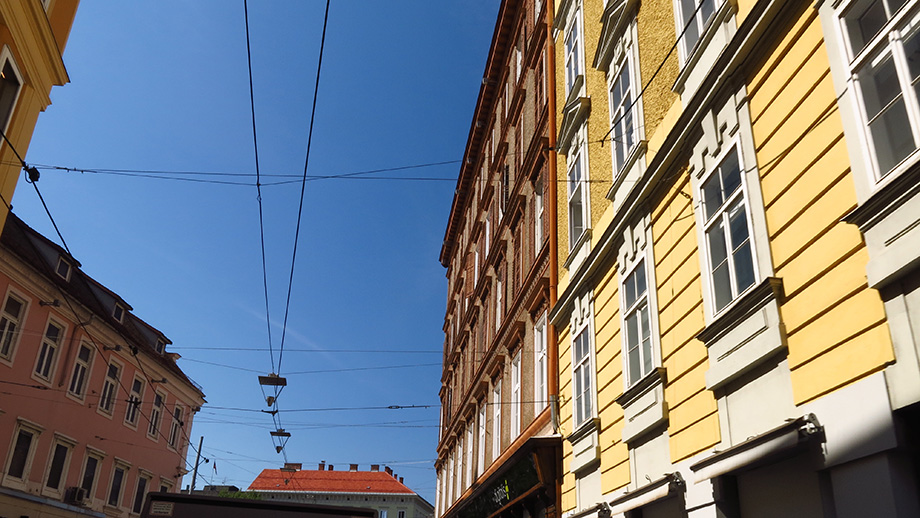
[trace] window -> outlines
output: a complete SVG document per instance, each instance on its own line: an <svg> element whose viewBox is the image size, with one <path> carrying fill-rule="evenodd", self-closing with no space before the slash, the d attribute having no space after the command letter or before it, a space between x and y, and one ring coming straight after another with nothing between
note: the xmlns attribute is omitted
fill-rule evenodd
<svg viewBox="0 0 920 518"><path fill-rule="evenodd" d="M582 150L580 146L576 146L568 159L568 192L569 228L569 247L570 251L574 250L586 228L586 208L585 201L586 191L582 157Z"/></svg>
<svg viewBox="0 0 920 518"><path fill-rule="evenodd" d="M615 175L623 171L627 160L637 144L638 138L635 122L637 118L632 71L632 61L627 50L625 57L617 70L612 74L609 89L609 107L611 131L610 135L613 163L613 171Z"/></svg>
<svg viewBox="0 0 920 518"><path fill-rule="evenodd" d="M156 441L159 431L159 423L162 412L165 397L160 393L156 393L152 407L149 421L149 425L147 433L148 437L152 438Z"/></svg>
<svg viewBox="0 0 920 518"><path fill-rule="evenodd" d="M684 35L681 42L681 47L685 61L691 54L704 31L715 13L715 0L677 0L679 7L677 10L678 22L677 30L679 35L684 30Z"/></svg>
<svg viewBox="0 0 920 518"><path fill-rule="evenodd" d="M109 492L106 502L108 506L118 507L121 501L122 492L125 475L127 470L126 466L117 463L113 470Z"/></svg>
<svg viewBox="0 0 920 518"><path fill-rule="evenodd" d="M387 510L385 509L381 509L379 512L378 517L381 518L387 518Z"/></svg>
<svg viewBox="0 0 920 518"><path fill-rule="evenodd" d="M580 426L593 416L592 374L591 370L592 364L591 357L592 351L590 326L585 326L575 337L573 345L573 363L574 399L575 427Z"/></svg>
<svg viewBox="0 0 920 518"><path fill-rule="evenodd" d="M11 361L18 340L19 334L20 323L25 311L25 302L21 299L10 293L5 300L2 311L0 311L0 357Z"/></svg>
<svg viewBox="0 0 920 518"><path fill-rule="evenodd" d="M467 423L465 444L466 448L466 460L465 473L466 487L471 486L474 479L473 464L474 439L473 432L473 422L471 421Z"/></svg>
<svg viewBox="0 0 920 518"><path fill-rule="evenodd" d="M521 429L521 353L519 349L512 360L511 367L511 403L510 408L511 412L510 416L511 424L510 430L512 439L517 437L520 433Z"/></svg>
<svg viewBox="0 0 920 518"><path fill-rule="evenodd" d="M174 409L168 440L168 445L173 448L177 449L181 436L181 429L184 425L183 418L183 409L177 404Z"/></svg>
<svg viewBox="0 0 920 518"><path fill-rule="evenodd" d="M109 364L104 382L99 404L99 409L107 414L111 415L113 411L119 383L120 383L120 375L121 367L114 362Z"/></svg>
<svg viewBox="0 0 920 518"><path fill-rule="evenodd" d="M503 283L505 270L503 264L499 269L496 279L496 287L495 294L496 292L495 317L495 331L497 332L501 326L504 310L504 301L503 303L504 288Z"/></svg>
<svg viewBox="0 0 920 518"><path fill-rule="evenodd" d="M866 135L878 180L883 178L920 147L920 110L917 87L920 76L920 68L917 64L920 53L920 20L913 13L908 17L907 0L862 0L853 2L842 16L843 32L848 44L851 58L849 62L850 72L856 83L856 96L860 105L860 114L867 129Z"/></svg>
<svg viewBox="0 0 920 518"><path fill-rule="evenodd" d="M112 315L114 319L120 323L123 321L124 311L124 307L117 303L114 306Z"/></svg>
<svg viewBox="0 0 920 518"><path fill-rule="evenodd" d="M58 263L56 268L56 272L60 277L66 281L70 280L71 267L70 263L63 258L64 257L59 257Z"/></svg>
<svg viewBox="0 0 920 518"><path fill-rule="evenodd" d="M139 415L139 408L142 401L144 390L144 381L141 379L136 377L133 381L127 404L126 414L125 415L125 423L133 427L136 427Z"/></svg>
<svg viewBox="0 0 920 518"><path fill-rule="evenodd" d="M92 350L86 344L81 344L74 362L74 366L68 391L72 395L80 399L85 398L85 392L92 355Z"/></svg>
<svg viewBox="0 0 920 518"><path fill-rule="evenodd" d="M544 221L545 210L544 201L544 182L541 175L540 179L534 184L534 256L538 255L543 247Z"/></svg>
<svg viewBox="0 0 920 518"><path fill-rule="evenodd" d="M139 514L143 508L144 498L148 489L151 477L148 475L139 475L137 481L132 510L133 513Z"/></svg>
<svg viewBox="0 0 920 518"><path fill-rule="evenodd" d="M486 406L485 402L482 402L479 407L478 416L478 439L477 462L477 476L482 474L485 470L486 431L487 424L486 421Z"/></svg>
<svg viewBox="0 0 920 518"><path fill-rule="evenodd" d="M653 362L649 309L645 264L643 259L624 280L622 289L623 297L623 304L624 338L626 353L627 373L627 385L631 386L651 371Z"/></svg>
<svg viewBox="0 0 920 518"><path fill-rule="evenodd" d="M548 393L547 380L548 376L547 357L547 338L546 329L547 315L545 311L534 326L534 389L535 415L548 405Z"/></svg>
<svg viewBox="0 0 920 518"><path fill-rule="evenodd" d="M497 459L501 452L501 380L497 380L493 388L492 401L493 410L492 423L492 460Z"/></svg>
<svg viewBox="0 0 920 518"><path fill-rule="evenodd" d="M23 83L21 76L10 52L9 47L4 46L0 55L0 128L5 134L8 128L8 124L12 117Z"/></svg>
<svg viewBox="0 0 920 518"><path fill-rule="evenodd" d="M165 351L166 343L163 339L158 339L156 342L156 352L162 355Z"/></svg>
<svg viewBox="0 0 920 518"><path fill-rule="evenodd" d="M53 444L49 460L48 470L45 480L45 488L54 492L60 492L63 488L63 483L66 476L69 463L71 450L74 444L70 441L66 441L56 438Z"/></svg>
<svg viewBox="0 0 920 518"><path fill-rule="evenodd" d="M92 501L94 491L99 469L102 463L102 456L93 453L87 452L80 484L80 487L85 490L87 500Z"/></svg>
<svg viewBox="0 0 920 518"><path fill-rule="evenodd" d="M714 309L716 313L756 282L752 241L750 237L750 224L744 186L744 176L741 169L737 146L731 146L728 152L718 165L703 178L701 189L705 240Z"/></svg>
<svg viewBox="0 0 920 518"><path fill-rule="evenodd" d="M159 491L162 492L170 492L172 488L172 484L169 482L161 478Z"/></svg>
<svg viewBox="0 0 920 518"><path fill-rule="evenodd" d="M399 510L398 513L397 518L406 518L406 511L404 510Z"/></svg>
<svg viewBox="0 0 920 518"><path fill-rule="evenodd" d="M49 321L41 344L34 371L37 376L43 380L49 381L53 373L57 352L64 332L62 327L53 321Z"/></svg>
<svg viewBox="0 0 920 518"><path fill-rule="evenodd" d="M40 431L24 424L20 423L18 428L14 436L15 438L6 469L6 477L14 479L19 482L23 483L27 480L31 466L34 450Z"/></svg>
<svg viewBox="0 0 920 518"><path fill-rule="evenodd" d="M581 39L581 8L580 5L575 9L565 35L565 92L567 97L575 86L576 79L583 74Z"/></svg>

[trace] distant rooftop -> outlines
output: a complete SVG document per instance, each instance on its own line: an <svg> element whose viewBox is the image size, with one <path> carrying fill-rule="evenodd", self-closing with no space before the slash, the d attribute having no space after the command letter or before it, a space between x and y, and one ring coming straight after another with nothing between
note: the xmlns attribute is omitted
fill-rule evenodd
<svg viewBox="0 0 920 518"><path fill-rule="evenodd" d="M256 479L249 486L248 491L284 491L326 493L374 493L415 495L413 491L403 484L400 478L393 474L390 468L380 471L378 465L372 465L370 471L358 471L355 464L350 465L350 470L335 471L333 465L327 466L322 462L317 470L300 470L300 464L289 464L283 469L264 469Z"/></svg>

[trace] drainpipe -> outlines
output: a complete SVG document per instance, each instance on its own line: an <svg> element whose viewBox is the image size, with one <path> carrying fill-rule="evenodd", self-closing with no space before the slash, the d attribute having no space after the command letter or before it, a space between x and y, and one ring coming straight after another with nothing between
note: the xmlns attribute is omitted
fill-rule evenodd
<svg viewBox="0 0 920 518"><path fill-rule="evenodd" d="M549 218L553 226L549 236L550 255L549 260L549 304L552 309L557 302L558 268L558 253L557 186L556 119L556 81L555 48L553 36L554 12L556 2L545 2L547 35L546 40L547 63L545 77L553 79L547 81L549 145L548 156L550 181L548 182ZM556 375L549 378L549 391L554 409L552 426L554 432L558 432L559 376L558 342L555 327L552 323L548 322L548 370ZM564 475L560 450L556 460L556 470L555 493L553 515L557 517L561 515L562 503L562 481Z"/></svg>

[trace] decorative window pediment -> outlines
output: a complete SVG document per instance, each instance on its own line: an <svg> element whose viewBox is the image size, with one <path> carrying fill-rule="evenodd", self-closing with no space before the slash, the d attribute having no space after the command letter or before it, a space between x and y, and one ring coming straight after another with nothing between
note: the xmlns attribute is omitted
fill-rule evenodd
<svg viewBox="0 0 920 518"><path fill-rule="evenodd" d="M597 46L597 50L592 64L596 69L607 72L616 52L617 46L622 43L622 37L632 18L632 11L639 5L639 0L609 0L601 18L601 32Z"/></svg>
<svg viewBox="0 0 920 518"><path fill-rule="evenodd" d="M563 107L562 119L559 124L559 133L557 139L557 151L563 154L567 154L576 140L579 130L588 117L591 105L590 98L584 97L577 97Z"/></svg>

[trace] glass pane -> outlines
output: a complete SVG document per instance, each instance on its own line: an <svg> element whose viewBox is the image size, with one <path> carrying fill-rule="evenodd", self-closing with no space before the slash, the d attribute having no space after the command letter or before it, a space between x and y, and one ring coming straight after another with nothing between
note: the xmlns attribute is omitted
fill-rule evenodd
<svg viewBox="0 0 920 518"><path fill-rule="evenodd" d="M714 227L707 232L707 236L709 244L709 251L712 268L714 269L727 258L727 252L725 244L725 236L721 220Z"/></svg>
<svg viewBox="0 0 920 518"><path fill-rule="evenodd" d="M643 361L643 374L651 373L652 365L651 342L650 338L646 338L642 343Z"/></svg>
<svg viewBox="0 0 920 518"><path fill-rule="evenodd" d="M869 124L870 130L875 148L880 171L883 176L889 172L916 148L910 129L906 107L903 98L899 100L886 109L881 115Z"/></svg>
<svg viewBox="0 0 920 518"><path fill-rule="evenodd" d="M857 6L849 13L845 17L845 21L853 49L853 53L858 53L864 48L866 44L884 25L887 19L883 4L880 0L875 0L870 2L862 2L862 5Z"/></svg>
<svg viewBox="0 0 920 518"><path fill-rule="evenodd" d="M626 336L627 348L631 350L639 343L638 318L636 312L626 318Z"/></svg>
<svg viewBox="0 0 920 518"><path fill-rule="evenodd" d="M93 496L89 494L92 489L97 467L97 459L93 457L89 457L87 458L81 486L87 493L87 497Z"/></svg>
<svg viewBox="0 0 920 518"><path fill-rule="evenodd" d="M733 253L733 258L737 288L739 293L744 290L753 285L755 279L750 242L748 241Z"/></svg>
<svg viewBox="0 0 920 518"><path fill-rule="evenodd" d="M730 281L730 276L727 262L723 263L713 271L713 289L715 296L716 310L720 310L732 300L732 295Z"/></svg>
<svg viewBox="0 0 920 518"><path fill-rule="evenodd" d="M920 32L915 28L913 33L912 33L905 38L903 45L906 56L909 73L911 81L914 83L920 74Z"/></svg>
<svg viewBox="0 0 920 518"><path fill-rule="evenodd" d="M685 49L688 54L699 40L700 32L694 16L697 4L696 0L680 0L681 6L682 21L685 27L680 27L679 30L684 30L684 39Z"/></svg>
<svg viewBox="0 0 920 518"><path fill-rule="evenodd" d="M872 63L865 67L858 74L860 84L864 100L867 116L870 120L875 118L885 107L901 94L901 91L894 62L890 54L874 58Z"/></svg>
<svg viewBox="0 0 920 518"><path fill-rule="evenodd" d="M68 451L67 447L61 444L57 444L54 451L47 481L46 486L55 489L59 489L61 484L61 479L64 465Z"/></svg>
<svg viewBox="0 0 920 518"><path fill-rule="evenodd" d="M744 242L748 239L749 234L745 208L740 199L729 211L729 225L731 242L731 249L736 249Z"/></svg>
<svg viewBox="0 0 920 518"><path fill-rule="evenodd" d="M641 297L645 293L646 289L646 283L644 261L638 265L634 273L636 280L636 292L638 297Z"/></svg>
<svg viewBox="0 0 920 518"><path fill-rule="evenodd" d="M90 357L91 352L90 349L84 346L81 346L78 356L80 360L84 362L88 362Z"/></svg>
<svg viewBox="0 0 920 518"><path fill-rule="evenodd" d="M630 308L634 303L636 299L635 273L628 276L624 284L624 300L626 308Z"/></svg>
<svg viewBox="0 0 920 518"><path fill-rule="evenodd" d="M714 0L702 0L701 6L699 12L703 27L705 27L708 23L715 11L715 5Z"/></svg>
<svg viewBox="0 0 920 518"><path fill-rule="evenodd" d="M704 206L706 219L709 220L721 205L723 201L719 175L713 173L703 185L702 189Z"/></svg>
<svg viewBox="0 0 920 518"><path fill-rule="evenodd" d="M635 347L628 349L628 378L629 384L635 383L641 375L639 371L640 366L639 347L635 345Z"/></svg>
<svg viewBox="0 0 920 518"><path fill-rule="evenodd" d="M19 318L22 307L22 304L18 301L11 297L7 299L4 311L15 318Z"/></svg>
<svg viewBox="0 0 920 518"><path fill-rule="evenodd" d="M31 433L24 430L20 430L17 439L12 455L9 468L7 474L15 478L23 478L27 459L33 437Z"/></svg>
<svg viewBox="0 0 920 518"><path fill-rule="evenodd" d="M741 183L741 170L738 159L737 151L733 150L723 161L719 168L723 184L723 195L722 200L726 199L740 187Z"/></svg>

